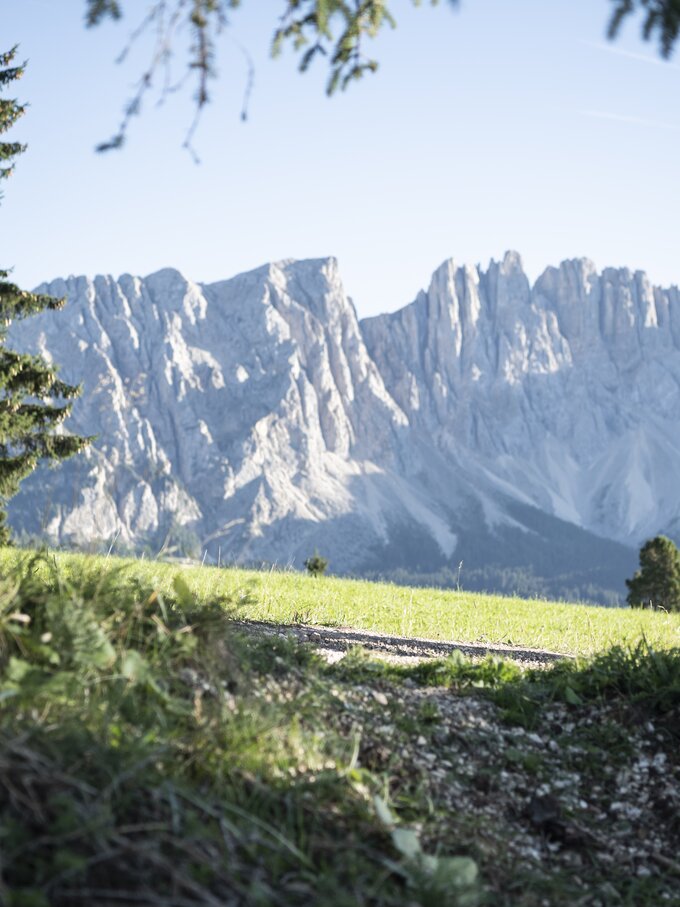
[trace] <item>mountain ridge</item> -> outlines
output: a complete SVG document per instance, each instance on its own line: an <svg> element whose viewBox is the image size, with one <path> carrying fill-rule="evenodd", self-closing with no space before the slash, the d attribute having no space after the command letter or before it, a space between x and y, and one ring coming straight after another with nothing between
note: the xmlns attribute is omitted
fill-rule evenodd
<svg viewBox="0 0 680 907"><path fill-rule="evenodd" d="M63 312L42 314L12 327L10 344L53 357L70 381L85 379L85 391L68 426L100 437L92 451L54 472L42 468L24 484L9 513L16 530L67 544L91 545L116 536L122 546L199 547L213 560L300 562L316 547L328 554L337 572L377 573L387 564L413 578L454 570L465 559L465 577L499 588L489 571L523 577L539 591L599 589L611 599L634 564L634 549L644 538L663 530L677 538L680 521L680 486L673 476L680 445L680 290L654 287L643 272L609 268L599 273L589 259L571 259L529 281L518 253L510 252L486 269L446 260L412 302L393 312L360 320L343 287L336 259L281 260L222 281L195 284L170 267L141 278L128 275L54 280L40 289L70 299ZM554 551L568 535L572 548L555 558ZM598 551L607 557L612 569L598 567ZM558 587L554 577L579 577Z"/></svg>

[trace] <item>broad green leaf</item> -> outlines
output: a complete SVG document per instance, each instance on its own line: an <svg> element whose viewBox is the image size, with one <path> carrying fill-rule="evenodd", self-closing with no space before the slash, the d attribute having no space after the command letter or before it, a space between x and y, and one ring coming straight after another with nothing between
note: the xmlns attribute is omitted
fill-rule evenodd
<svg viewBox="0 0 680 907"><path fill-rule="evenodd" d="M98 634L97 647L92 651L91 661L97 668L105 668L111 665L116 660L116 652L113 646L102 630L99 630Z"/></svg>
<svg viewBox="0 0 680 907"><path fill-rule="evenodd" d="M373 800L377 815L380 822L386 827L391 828L395 826L395 820L387 804L383 798L378 795L374 795Z"/></svg>
<svg viewBox="0 0 680 907"><path fill-rule="evenodd" d="M394 846L406 859L416 859L421 853L421 847L417 835L412 829L404 828L397 828L392 831L391 835Z"/></svg>
<svg viewBox="0 0 680 907"><path fill-rule="evenodd" d="M564 695L565 699L569 704L574 705L582 705L582 700L580 696L570 686L566 686L564 691Z"/></svg>
<svg viewBox="0 0 680 907"><path fill-rule="evenodd" d="M173 587L180 603L184 607L190 607L194 605L194 595L189 585L181 574L177 574L173 580Z"/></svg>
<svg viewBox="0 0 680 907"><path fill-rule="evenodd" d="M43 689L44 693L47 697L54 696L59 697L67 694L73 690L76 676L75 674L69 671L59 671L50 675L43 675L42 679L44 684Z"/></svg>
<svg viewBox="0 0 680 907"><path fill-rule="evenodd" d="M121 674L131 682L135 683L146 679L149 670L147 661L135 650L130 650L124 654L121 664Z"/></svg>
<svg viewBox="0 0 680 907"><path fill-rule="evenodd" d="M426 854L421 854L420 859L420 867L429 875L434 875L439 865L439 860L437 856Z"/></svg>
<svg viewBox="0 0 680 907"><path fill-rule="evenodd" d="M12 656L10 658L6 673L7 677L11 682L20 683L22 680L31 669L31 665L26 661Z"/></svg>
<svg viewBox="0 0 680 907"><path fill-rule="evenodd" d="M458 888L467 888L473 886L477 881L479 872L476 862L468 857L455 856L453 857L441 857L437 858L436 876L439 883L447 887Z"/></svg>

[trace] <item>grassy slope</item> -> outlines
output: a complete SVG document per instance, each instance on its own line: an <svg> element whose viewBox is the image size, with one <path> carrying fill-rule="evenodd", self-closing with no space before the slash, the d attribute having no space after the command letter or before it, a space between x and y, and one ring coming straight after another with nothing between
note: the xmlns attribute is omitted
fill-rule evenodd
<svg viewBox="0 0 680 907"><path fill-rule="evenodd" d="M205 567L185 567L180 570L200 602L224 599L237 617L285 623L297 622L356 627L391 634L468 642L503 643L576 655L589 655L619 644L635 645L643 638L657 648L680 646L680 615L625 609L617 609L424 588L413 588L328 577L318 580L293 572L263 572ZM88 565L128 569L143 582L168 593L179 568L174 564L60 553L54 556L66 572ZM0 552L0 569L8 569L23 555L7 548Z"/></svg>
<svg viewBox="0 0 680 907"><path fill-rule="evenodd" d="M441 626L427 620L427 590L408 591L385 586L211 570L181 571L166 565L139 565L64 556L27 559L5 551L0 562L0 904L9 907L138 904L172 907L315 907L552 907L558 905L654 907L680 904L680 650L669 650L679 624L661 615L637 614L638 622L620 625L620 612L590 609L588 646L597 648L625 634L657 633L659 648L641 645L524 676L509 663L490 660L480 665L454 658L410 670L377 664L358 653L330 668L292 641L242 637L224 612L237 606L249 616L332 620L406 632L401 610L408 605L418 633L437 636ZM456 606L471 638L503 638L502 613L521 606L510 601L434 593L439 615ZM520 636L521 617L513 615L513 642L563 648L536 626ZM552 611L542 604L544 624Z"/></svg>

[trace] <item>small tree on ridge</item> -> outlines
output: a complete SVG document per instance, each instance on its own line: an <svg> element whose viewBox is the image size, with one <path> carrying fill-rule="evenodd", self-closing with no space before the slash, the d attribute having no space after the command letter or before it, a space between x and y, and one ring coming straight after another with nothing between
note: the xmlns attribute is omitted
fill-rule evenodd
<svg viewBox="0 0 680 907"><path fill-rule="evenodd" d="M328 560L320 555L315 549L314 555L306 560L304 561L304 565L310 575L315 577L323 575L328 566Z"/></svg>
<svg viewBox="0 0 680 907"><path fill-rule="evenodd" d="M665 536L658 536L646 542L640 551L640 568L631 580L625 580L629 591L627 602L632 607L645 607L662 608L668 611L680 611L680 552L674 543Z"/></svg>

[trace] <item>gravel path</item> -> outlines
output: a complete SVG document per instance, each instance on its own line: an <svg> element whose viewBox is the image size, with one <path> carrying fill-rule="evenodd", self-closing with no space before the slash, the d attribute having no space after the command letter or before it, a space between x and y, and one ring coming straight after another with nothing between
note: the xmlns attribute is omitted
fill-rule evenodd
<svg viewBox="0 0 680 907"><path fill-rule="evenodd" d="M292 636L302 642L311 644L330 663L340 660L351 647L360 646L370 651L374 656L396 663L410 663L431 658L442 658L456 651L480 660L490 654L520 662L523 667L532 668L546 667L554 662L571 656L543 650L527 649L501 644L490 645L387 635L368 630L362 630L346 627L329 627L298 624L277 624L255 621L239 621L239 625L249 631L264 635Z"/></svg>
<svg viewBox="0 0 680 907"><path fill-rule="evenodd" d="M517 723L481 689L385 679L380 672L326 678L302 668L273 674L258 695L294 703L308 695L315 701L315 726L334 730L354 745L357 764L384 779L393 803L408 804L425 853L446 853L448 847L477 860L488 903L534 907L614 907L626 904L680 907L680 825L680 768L676 738L670 731L675 713L645 715L626 695L580 699L578 705L559 699L536 699L536 714L527 727ZM376 657L407 665L459 651L478 660L490 654L514 660L521 668L545 668L568 656L543 650L385 635L355 628L238 621L238 627L257 636L291 638L313 647L328 661L338 661L354 646L360 645ZM318 689L325 682L325 697Z"/></svg>

